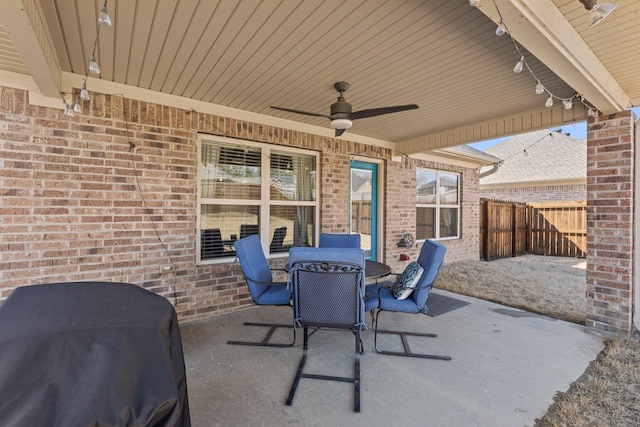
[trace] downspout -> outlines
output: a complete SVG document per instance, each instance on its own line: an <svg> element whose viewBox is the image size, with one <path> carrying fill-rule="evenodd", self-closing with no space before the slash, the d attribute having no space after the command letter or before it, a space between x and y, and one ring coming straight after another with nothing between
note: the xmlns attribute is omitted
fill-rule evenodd
<svg viewBox="0 0 640 427"><path fill-rule="evenodd" d="M481 173L479 176L479 178L483 178L487 176L491 175L497 172L503 163L502 159L501 161L494 163L492 168L486 171Z"/></svg>
<svg viewBox="0 0 640 427"><path fill-rule="evenodd" d="M634 268L632 288L633 296L633 326L630 331L632 332L634 326L637 330L640 323L640 293L638 287L640 280L640 224L638 224L638 215L640 212L640 171L637 170L640 163L640 150L637 149L637 142L640 141L640 120L635 122L635 139L634 146L636 146L634 164L634 205L633 220L634 228L634 262L633 264Z"/></svg>

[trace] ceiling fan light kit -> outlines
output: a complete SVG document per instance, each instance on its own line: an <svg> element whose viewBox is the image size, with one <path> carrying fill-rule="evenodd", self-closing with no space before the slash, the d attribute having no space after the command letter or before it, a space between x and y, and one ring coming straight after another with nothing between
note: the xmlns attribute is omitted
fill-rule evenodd
<svg viewBox="0 0 640 427"><path fill-rule="evenodd" d="M271 108L282 111L311 116L328 118L330 121L330 127L335 130L335 137L341 136L345 130L351 128L353 124L352 120L378 116L418 108L417 104L412 104L389 107L383 107L352 112L352 105L346 101L343 95L349 88L349 83L342 81L334 84L334 89L340 93L336 102L331 105L329 115L322 114L287 108L272 106Z"/></svg>
<svg viewBox="0 0 640 427"><path fill-rule="evenodd" d="M348 129L352 127L352 121L348 119L333 119L330 124L331 128L336 129Z"/></svg>

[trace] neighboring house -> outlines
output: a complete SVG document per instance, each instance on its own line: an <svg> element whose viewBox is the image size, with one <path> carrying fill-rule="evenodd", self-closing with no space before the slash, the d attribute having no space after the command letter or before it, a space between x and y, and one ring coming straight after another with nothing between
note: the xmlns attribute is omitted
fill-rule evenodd
<svg viewBox="0 0 640 427"><path fill-rule="evenodd" d="M484 198L526 202L569 201L583 201L587 199L586 186L587 162L587 139L579 140L555 131L543 130L516 136L485 150L485 152L503 160L494 173L491 167L486 167L481 170L480 185L480 195Z"/></svg>

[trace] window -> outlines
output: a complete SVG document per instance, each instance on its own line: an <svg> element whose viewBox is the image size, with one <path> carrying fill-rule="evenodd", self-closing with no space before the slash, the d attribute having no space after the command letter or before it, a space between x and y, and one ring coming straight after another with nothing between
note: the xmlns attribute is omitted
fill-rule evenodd
<svg viewBox="0 0 640 427"><path fill-rule="evenodd" d="M225 138L212 138L204 136L200 138L199 190L200 260L216 259L235 256L233 244L235 240L254 234L259 236L267 253L285 253L293 246L314 246L318 204L316 200L316 175L317 155L311 152L246 142L241 142Z"/></svg>
<svg viewBox="0 0 640 427"><path fill-rule="evenodd" d="M426 239L438 239L459 237L459 175L455 173L426 169L417 168L416 173L416 236L417 240Z"/></svg>

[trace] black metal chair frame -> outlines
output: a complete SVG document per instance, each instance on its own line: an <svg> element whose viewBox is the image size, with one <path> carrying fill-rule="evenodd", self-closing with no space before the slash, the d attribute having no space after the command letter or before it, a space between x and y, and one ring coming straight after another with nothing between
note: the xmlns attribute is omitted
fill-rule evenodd
<svg viewBox="0 0 640 427"><path fill-rule="evenodd" d="M360 355L362 351L361 330L364 325L363 315L361 321L349 326L317 322L296 319L296 325L304 328L303 353L297 371L286 402L288 406L292 405L293 400L299 381L304 378L354 383L354 412L360 412ZM320 328L329 330L338 329L342 330L349 329L355 334L354 368L354 377L346 377L326 375L303 373L308 354L308 338ZM353 275L356 284L361 283L364 279L362 270L360 266L348 263L320 262L309 261L297 263L293 266L291 274L309 273ZM354 309L354 314L363 309L364 305L362 291L358 285L354 289L359 295L355 296L355 301L360 301ZM298 286L297 278L293 280L294 286ZM294 299L297 297L297 290L294 294ZM294 300L294 311L296 310L296 304ZM356 318L362 317L356 313ZM309 328L313 329L309 333Z"/></svg>
<svg viewBox="0 0 640 427"><path fill-rule="evenodd" d="M296 336L296 331L292 324L272 323L248 322L244 322L243 325L245 326L264 327L269 328L261 341L243 341L231 340L227 341L227 344L232 345L239 345L263 347L273 347L282 348L291 347L295 344ZM289 343L271 343L270 340L277 328L286 328L293 329L293 340ZM261 306L255 302L252 297L252 305ZM273 271L286 271L283 269L270 269ZM273 282L268 282L267 284L273 285ZM261 284L266 282L257 282ZM286 287L286 284L281 285ZM291 304L286 305L291 307Z"/></svg>
<svg viewBox="0 0 640 427"><path fill-rule="evenodd" d="M374 335L374 347L377 353L387 355L442 360L452 360L451 356L438 355L412 352L412 351L406 336L437 338L437 334L433 333L426 333L402 331L382 330L378 329L378 325L380 313L385 310L378 309L374 315L372 312ZM404 351L401 352L382 350L378 348L377 338L378 334L390 334L399 336L402 342ZM431 286L431 283L425 286L414 288L414 292ZM426 312L419 312L418 314L428 315ZM393 288L390 286L381 288L389 289Z"/></svg>

